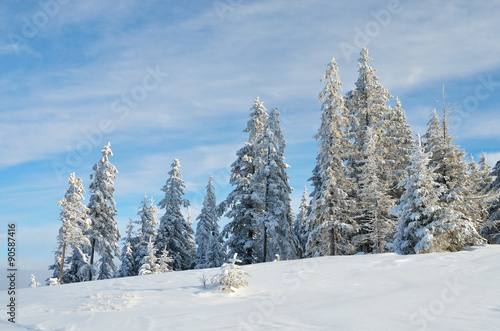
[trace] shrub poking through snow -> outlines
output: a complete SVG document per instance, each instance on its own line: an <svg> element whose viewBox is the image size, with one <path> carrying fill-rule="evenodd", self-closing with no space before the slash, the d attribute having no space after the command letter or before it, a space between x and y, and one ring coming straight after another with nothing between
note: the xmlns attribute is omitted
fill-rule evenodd
<svg viewBox="0 0 500 331"><path fill-rule="evenodd" d="M58 278L54 277L55 278L49 278L47 282L48 287L49 286L53 286L60 285Z"/></svg>
<svg viewBox="0 0 500 331"><path fill-rule="evenodd" d="M34 274L31 274L31 282L30 287L33 288L37 287L41 285L40 283L36 281L35 276Z"/></svg>
<svg viewBox="0 0 500 331"><path fill-rule="evenodd" d="M241 277L246 276L252 277L247 272L243 271L239 265L236 265L236 262L243 262L237 258L237 253L235 253L232 259L229 259L228 263L224 263L221 267L221 274L216 275L212 278L211 283L219 286L216 288L222 291L233 292L237 289L248 286L248 282Z"/></svg>

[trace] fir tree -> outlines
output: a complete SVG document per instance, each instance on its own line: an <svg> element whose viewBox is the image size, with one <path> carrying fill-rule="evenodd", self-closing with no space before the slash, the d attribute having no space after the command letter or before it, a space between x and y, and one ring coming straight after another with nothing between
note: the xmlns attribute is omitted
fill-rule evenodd
<svg viewBox="0 0 500 331"><path fill-rule="evenodd" d="M90 185L90 198L88 206L91 223L88 233L91 242L90 259L90 263L93 267L94 261L94 253L100 254L100 266L98 274L98 279L107 279L112 277L116 270L113 260L114 257L120 255L119 245L117 244L120 239L120 235L115 218L117 214L114 196L114 180L118 172L114 165L109 162L109 157L113 155L109 141L104 147L100 161L95 164L93 168L94 172L93 181ZM92 280L92 271L89 275L89 280Z"/></svg>
<svg viewBox="0 0 500 331"><path fill-rule="evenodd" d="M181 206L189 206L189 200L183 199L185 186L181 174L179 161L174 159L169 174L169 178L162 189L166 196L158 204L159 208L165 209L165 214L161 217L156 242L156 246L158 250L166 248L174 260L172 265L174 270L184 270L192 268L192 250L194 249L193 230L190 223L184 217L181 212Z"/></svg>
<svg viewBox="0 0 500 331"><path fill-rule="evenodd" d="M388 144L382 148L386 151L383 156L385 163L384 167L385 177L388 182L387 186L389 195L395 200L399 199L404 192L397 188L399 183L406 175L406 170L410 163L411 155L415 142L412 136L412 132L409 125L406 120L405 112L402 107L401 101L397 97L395 108L390 111L385 120L386 124L385 134L387 138L384 142Z"/></svg>
<svg viewBox="0 0 500 331"><path fill-rule="evenodd" d="M31 288L35 288L41 285L40 283L36 281L34 273L33 275L32 273L30 277L31 281L30 286Z"/></svg>
<svg viewBox="0 0 500 331"><path fill-rule="evenodd" d="M483 228L489 217L488 209L491 203L490 192L490 186L493 181L493 177L490 176L491 168L487 163L485 154L483 153L479 164L475 162L472 156L467 169L467 176L465 181L463 184L465 187L465 201L468 214L475 227L478 232Z"/></svg>
<svg viewBox="0 0 500 331"><path fill-rule="evenodd" d="M315 138L318 142L319 148L316 160L317 164L313 172L312 182L314 189L311 202L308 226L308 236L306 246L306 256L347 254L352 252L352 248L347 239L355 230L354 223L350 217L348 209L350 201L347 191L351 185L345 164L352 147L349 134L349 116L344 99L341 94L341 83L338 73L337 62L332 58L322 79L325 86L319 95L319 100L322 104L322 115L321 125Z"/></svg>
<svg viewBox="0 0 500 331"><path fill-rule="evenodd" d="M411 254L438 251L440 233L446 230L441 221L443 214L443 210L440 203L440 197L444 189L436 180L438 175L428 166L430 161L429 154L424 151L419 140L418 145L414 149L411 159L411 164L408 168L408 175L399 183L399 187L403 187L405 191L400 200L397 206L393 209L393 213L397 215L398 221L398 226L392 246L393 251L402 254Z"/></svg>
<svg viewBox="0 0 500 331"><path fill-rule="evenodd" d="M221 267L221 274L216 275L212 278L211 283L218 285L218 289L232 293L237 289L248 286L248 282L241 276L250 276L247 272L243 271L239 265L236 265L237 261L239 263L243 262L237 258L237 253L235 253L233 258L229 259L228 263L224 263Z"/></svg>
<svg viewBox="0 0 500 331"><path fill-rule="evenodd" d="M498 194L500 190L500 161L498 161L492 171L490 176L496 176L495 180L490 186L493 191L497 194L497 197L490 206L489 211L490 216L488 221L485 225L481 230L482 236L487 239L489 244L500 244L500 198L498 198Z"/></svg>
<svg viewBox="0 0 500 331"><path fill-rule="evenodd" d="M126 243L123 248L121 254L121 264L117 274L117 277L126 277L138 275L134 267L135 262L134 259L133 254L132 247L130 242L126 242Z"/></svg>
<svg viewBox="0 0 500 331"><path fill-rule="evenodd" d="M351 154L349 158L349 165L355 179L358 179L361 172L362 161L367 158L362 153L368 140L367 133L368 127L372 128L374 134L378 137L377 146L376 150L383 150L382 146L391 146L390 139L385 133L394 124L388 119L392 116L395 120L399 117L386 103L393 98L387 90L379 83L379 79L375 74L376 70L371 67L368 63L373 60L368 56L368 51L365 47L361 52L360 57L358 61L359 73L358 79L355 84L356 88L346 94L346 105L349 111L350 123L350 137L353 141L354 146L351 150Z"/></svg>
<svg viewBox="0 0 500 331"><path fill-rule="evenodd" d="M242 262L244 264L254 263L259 261L259 247L260 229L256 217L258 209L258 204L253 193L251 185L251 180L256 170L254 165L255 153L255 143L257 139L263 135L264 126L268 116L267 112L262 102L257 97L250 111L250 118L247 127L244 131L249 133L249 139L245 144L237 153L237 159L231 166L231 175L230 184L235 187L225 200L221 205L221 210L229 209L225 216L232 219L223 229L222 236L227 239L226 244L229 250L229 254L240 253Z"/></svg>
<svg viewBox="0 0 500 331"><path fill-rule="evenodd" d="M280 128L279 109L273 107L265 124L263 135L255 143L256 155L254 161L254 165L257 170L251 180L251 190L256 198L257 206L253 215L260 229L262 246L262 262L271 261L276 253L284 259L295 259L301 257L302 253L299 241L293 233L293 218L289 196L292 190L288 182L288 176L286 170L289 166L284 161L284 151L286 147L285 141Z"/></svg>
<svg viewBox="0 0 500 331"><path fill-rule="evenodd" d="M73 247L73 249L80 250L82 246L88 246L90 243L87 237L83 234L88 227L88 223L87 216L88 210L82 203L85 191L83 187L81 178L76 178L75 173L71 173L68 182L70 186L67 190L63 199L58 203L61 208L60 219L62 223L61 227L59 231L58 240L59 246L56 252L56 263L49 268L54 269L54 273L53 277L57 277L60 283L73 282L71 275L65 275L63 281L64 265L65 260L71 261L71 256L66 256L67 248Z"/></svg>
<svg viewBox="0 0 500 331"><path fill-rule="evenodd" d="M146 253L146 249L141 250L141 235L135 230L135 226L138 222L130 218L128 223L126 227L126 236L122 240L123 244L121 254L121 265L117 273L117 277L122 277L133 276L138 275L139 267L140 269L142 259Z"/></svg>
<svg viewBox="0 0 500 331"><path fill-rule="evenodd" d="M451 251L459 250L466 246L483 243L484 241L476 230L467 197L467 164L465 160L465 153L460 150L458 146L453 145L453 138L448 131L450 126L448 120L450 108L446 104L443 91L443 116L441 119L434 113L431 118L426 134L426 150L431 153L431 158L428 166L434 169L437 175L437 180L444 188L440 200L444 212L442 222L447 225L447 229L440 237L442 250Z"/></svg>
<svg viewBox="0 0 500 331"><path fill-rule="evenodd" d="M216 198L213 185L213 179L211 176L206 187L206 193L201 212L197 219L198 222L196 232L195 240L197 247L195 262L195 268L197 269L217 267L220 267L224 261L224 255L219 235L218 217L216 202Z"/></svg>
<svg viewBox="0 0 500 331"><path fill-rule="evenodd" d="M160 273L172 272L171 265L174 259L170 257L168 252L165 247L161 252L160 258L158 260L158 267L157 272Z"/></svg>
<svg viewBox="0 0 500 331"><path fill-rule="evenodd" d="M156 256L156 247L155 249L154 244L151 240L148 242L147 249L147 255L144 256L141 262L142 264L139 271L139 275L145 275L153 273L158 273L159 267L160 267L158 263L157 262L158 258Z"/></svg>
<svg viewBox="0 0 500 331"><path fill-rule="evenodd" d="M350 215L358 224L357 228L360 232L352 241L356 247L356 251L371 251L366 239L373 234L368 230L373 227L373 221L366 213L366 202L358 194L364 190L361 186L363 180L367 180L370 176L376 176L379 183L379 190L386 195L388 200L384 200L387 206L393 205L395 197L401 192L392 192L393 196L389 195L391 189L400 178L402 165L396 163L399 153L404 152L398 150L403 144L407 138L407 128L404 122L395 127L395 122L404 120L404 115L399 103L395 111L386 104L392 97L388 91L379 83L379 79L375 74L376 70L368 64L372 59L368 55L368 50L364 48L358 61L359 74L355 89L346 94L346 105L349 111L350 121L350 137L353 144L347 162L348 172L353 181L348 194L355 203L351 207ZM376 175L363 173L366 169L366 163L371 156L367 154L370 137L369 132L376 138L374 149L377 153ZM389 208L381 208L380 219L390 220L390 216L386 214ZM394 146L397 141L401 146ZM364 182L365 189L368 183Z"/></svg>
<svg viewBox="0 0 500 331"><path fill-rule="evenodd" d="M154 203L154 200L151 196L149 203L146 193L140 205L138 215L140 216L140 220L141 221L137 222L140 226L139 234L137 236L132 245L134 252L134 256L136 269L137 273L140 267L140 262L145 255L147 251L147 246L150 241L155 242L157 233L156 227L160 224L157 219L158 210Z"/></svg>
<svg viewBox="0 0 500 331"><path fill-rule="evenodd" d="M299 241L300 244L303 251L305 251L307 240L308 233L307 232L307 227L309 208L308 198L307 191L307 187L305 187L304 190L299 208L299 212L296 217L294 224L293 230L295 235Z"/></svg>
<svg viewBox="0 0 500 331"><path fill-rule="evenodd" d="M360 222L362 225L361 233L353 238L354 244L366 252L371 252L380 253L384 251L387 243L392 240L395 228L395 221L388 215L394 206L394 201L390 197L378 174L382 163L380 152L376 150L377 137L369 126L367 130L367 143L363 152L366 157L360 170L358 201L358 210Z"/></svg>
<svg viewBox="0 0 500 331"><path fill-rule="evenodd" d="M88 245L84 245L86 246L74 247L73 246L71 258L67 261L70 266L66 273L66 279L63 274L63 282L67 283L71 283L87 281L89 280L89 275L92 269L88 256L85 252L90 251Z"/></svg>

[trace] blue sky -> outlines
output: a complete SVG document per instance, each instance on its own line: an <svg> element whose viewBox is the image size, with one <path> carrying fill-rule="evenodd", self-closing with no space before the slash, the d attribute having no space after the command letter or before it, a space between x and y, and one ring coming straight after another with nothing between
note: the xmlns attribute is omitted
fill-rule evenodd
<svg viewBox="0 0 500 331"><path fill-rule="evenodd" d="M109 140L115 156L110 159L120 172L116 180L117 220L122 233L129 218L137 218L137 208L145 192L159 201L173 157L180 160L194 219L198 215L208 177L214 175L217 198L221 201L231 189L228 183L229 167L247 136L243 133L253 99L259 96L269 110L276 105L282 111L282 128L287 142L286 159L291 166L289 172L295 211L314 164L317 148L313 136L319 126L320 115L317 97L322 87L320 80L332 56L337 59L345 93L352 88L357 76L357 60L360 48L367 46L381 82L393 95L400 98L414 132L424 132L428 117L434 107L439 109L443 83L446 89L447 102L459 110L454 114L456 142L477 159L482 151L487 152L491 165L500 159L500 115L496 106L500 104L500 39L499 2L438 1L293 1L285 0L263 1L231 0L209 1L86 1L54 0L30 1L10 0L0 2L0 101L0 196L1 244L5 246L7 223L16 222L18 229L18 265L21 270L20 286L27 286L32 271L41 282L48 276L60 223L57 204L66 191L68 174L74 170L88 188L92 165L99 160L102 148Z"/></svg>

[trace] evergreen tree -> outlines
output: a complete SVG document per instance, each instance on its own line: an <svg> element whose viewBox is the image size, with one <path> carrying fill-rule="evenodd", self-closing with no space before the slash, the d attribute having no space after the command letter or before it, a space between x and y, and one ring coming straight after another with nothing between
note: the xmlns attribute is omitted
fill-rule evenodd
<svg viewBox="0 0 500 331"><path fill-rule="evenodd" d="M256 171L251 180L251 188L257 203L257 207L254 211L254 216L261 231L262 253L262 262L272 261L275 254L279 254L284 259L295 259L301 257L302 253L299 241L293 233L293 218L289 196L292 190L288 182L288 176L286 170L289 166L284 161L284 151L286 147L285 141L280 128L279 109L273 107L265 124L263 135L256 140L255 145L256 155L254 161Z"/></svg>
<svg viewBox="0 0 500 331"><path fill-rule="evenodd" d="M465 183L465 198L466 208L477 231L480 232L489 218L488 208L489 208L491 202L490 193L490 186L493 181L492 175L490 177L491 168L487 163L485 154L483 153L479 164L475 162L472 156L470 162L468 163L467 176Z"/></svg>
<svg viewBox="0 0 500 331"><path fill-rule="evenodd" d="M126 242L126 243L122 250L121 255L121 264L117 274L117 277L126 277L138 275L134 267L134 259L133 254L132 247L130 242Z"/></svg>
<svg viewBox="0 0 500 331"><path fill-rule="evenodd" d="M385 134L388 138L383 141L389 145L383 146L383 150L386 151L383 156L385 165L383 170L386 174L384 177L388 182L387 186L389 195L395 200L399 199L403 193L403 190L397 188L400 181L406 176L405 172L410 163L411 155L415 142L412 136L412 132L409 125L406 120L405 112L402 107L401 101L397 97L395 108L390 110L390 112L385 120Z"/></svg>
<svg viewBox="0 0 500 331"><path fill-rule="evenodd" d="M352 252L352 247L349 242L348 238L355 230L355 226L349 214L350 199L347 192L352 185L348 171L345 165L352 147L349 132L349 113L344 99L341 94L341 83L338 73L337 62L332 58L322 79L325 86L319 95L319 100L322 104L322 116L321 125L315 138L318 142L319 148L317 156L317 164L313 172L312 182L314 189L312 196L308 226L308 236L306 244L306 256L312 256L323 255L348 254Z"/></svg>
<svg viewBox="0 0 500 331"><path fill-rule="evenodd" d="M395 223L389 214L394 206L394 202L389 195L378 174L380 173L379 169L383 163L381 159L381 151L376 150L377 137L369 126L367 132L367 139L366 150L362 153L367 157L360 169L358 200L358 211L362 226L361 232L353 238L353 243L364 251L379 253L383 252L387 243L391 241L395 230Z"/></svg>
<svg viewBox="0 0 500 331"><path fill-rule="evenodd" d="M154 244L151 240L148 242L147 249L147 255L144 256L141 262L142 264L139 271L139 275L145 275L153 273L159 273L159 264L157 263L158 259L156 256L156 247L155 249Z"/></svg>
<svg viewBox="0 0 500 331"><path fill-rule="evenodd" d="M89 187L90 189L90 198L88 206L91 223L88 233L91 242L90 257L90 263L93 267L94 257L94 253L100 254L100 267L98 273L98 279L107 279L112 277L116 270L113 260L114 257L120 255L120 250L117 243L120 239L120 235L115 218L117 214L114 196L114 180L118 172L114 165L109 162L109 157L113 155L109 142L103 147L101 160L93 166L94 173L92 182ZM92 271L89 275L89 280L92 280Z"/></svg>
<svg viewBox="0 0 500 331"><path fill-rule="evenodd" d="M347 162L348 173L353 180L351 188L347 193L354 202L350 209L350 215L356 221L359 232L352 241L358 251L371 252L367 239L372 235L369 229L373 227L373 221L366 212L366 195L363 202L359 195L364 189L366 193L367 182L362 185L362 180L366 181L371 176L378 181L379 189L385 195L388 200L383 200L387 207L394 204L397 197L401 192L391 190L401 177L401 169L406 161L400 154L409 153L401 148L407 146L408 134L406 122L396 123L404 120L404 113L399 102L394 110L386 104L392 97L388 91L379 83L379 79L375 74L376 70L367 63L372 60L368 55L368 50L364 48L358 61L359 74L355 89L346 94L346 105L349 111L350 121L350 137L353 144ZM366 153L370 150L369 146L369 131L376 138L374 151L377 151L377 159L376 174L362 173L368 169L366 164L371 155ZM379 219L390 220L389 208L382 208ZM398 164L395 160L402 160L404 164Z"/></svg>
<svg viewBox="0 0 500 331"><path fill-rule="evenodd" d="M35 288L41 285L39 282L37 282L34 274L31 274L30 278L31 280L30 286L31 288Z"/></svg>
<svg viewBox="0 0 500 331"><path fill-rule="evenodd" d="M247 127L244 131L249 133L249 139L245 144L237 153L237 159L231 166L231 175L230 184L235 187L225 200L221 205L221 210L229 209L225 216L232 219L225 227L222 233L223 238L227 238L226 244L229 250L229 254L239 253L243 264L247 264L254 263L259 261L259 239L261 234L258 222L256 218L258 214L258 204L253 193L251 185L251 180L256 170L254 165L255 153L255 143L257 139L263 135L264 126L268 116L267 112L262 102L257 98L250 110L250 118Z"/></svg>
<svg viewBox="0 0 500 331"><path fill-rule="evenodd" d="M160 258L158 260L158 270L157 268L158 273L161 273L172 272L171 265L174 259L170 257L168 252L165 247L161 252Z"/></svg>
<svg viewBox="0 0 500 331"><path fill-rule="evenodd" d="M249 283L241 276L250 276L247 272L243 271L239 265L236 265L236 262L241 263L242 261L237 258L237 253L235 253L233 258L229 259L228 263L224 263L221 267L221 274L216 275L212 278L211 283L213 284L217 284L219 289L223 291L234 292L238 289L242 287L246 287Z"/></svg>
<svg viewBox="0 0 500 331"><path fill-rule="evenodd" d="M140 267L140 262L147 252L147 248L149 241L155 242L157 233L156 227L160 224L157 219L158 210L154 203L154 199L151 197L149 201L145 193L143 200L140 205L138 214L140 217L140 221L136 223L140 224L140 230L137 237L132 244L134 252L134 256L137 273Z"/></svg>
<svg viewBox="0 0 500 331"><path fill-rule="evenodd" d="M500 161L498 161L492 171L490 176L496 176L495 180L490 186L493 191L497 194L497 198L492 203L489 209L490 218L481 231L482 236L487 239L489 244L500 244L500 198L498 198L498 194L500 190Z"/></svg>
<svg viewBox="0 0 500 331"><path fill-rule="evenodd" d="M171 253L174 260L172 265L174 270L184 270L192 268L192 250L194 249L193 230L190 223L184 217L181 212L181 206L189 206L189 200L183 199L185 186L181 174L179 161L174 159L169 174L169 178L162 189L166 196L159 202L158 206L165 210L165 214L161 217L156 242L156 246L158 250L165 248Z"/></svg>
<svg viewBox="0 0 500 331"><path fill-rule="evenodd" d="M440 200L444 212L442 220L443 224L447 224L448 228L440 237L442 250L453 251L462 249L464 246L468 246L483 243L484 241L478 233L474 225L474 215L471 214L470 206L467 199L467 164L465 160L465 153L460 150L458 146L453 145L453 138L449 134L449 124L448 119L449 113L449 109L446 105L443 92L443 116L441 119L434 113L431 118L426 134L426 150L431 153L431 158L428 166L434 169L437 175L437 180L444 188Z"/></svg>
<svg viewBox="0 0 500 331"><path fill-rule="evenodd" d="M418 144L414 149L411 159L411 164L408 168L408 175L399 183L399 187L403 187L405 191L397 205L392 212L398 216L398 225L394 241L392 245L392 250L400 254L409 254L439 251L440 234L446 230L446 226L441 222L443 215L443 211L440 201L440 197L444 189L436 180L438 175L428 166L430 161L429 154L424 151L419 139Z"/></svg>
<svg viewBox="0 0 500 331"><path fill-rule="evenodd" d="M375 74L376 70L371 67L368 63L373 60L368 56L368 49L364 48L361 52L360 57L358 61L359 73L358 79L355 84L356 88L346 94L346 105L349 111L350 119L350 128L351 132L350 137L353 141L354 146L351 150L351 154L349 158L349 166L355 179L359 179L361 171L360 168L367 157L361 153L366 149L366 144L368 140L367 133L367 128L372 128L373 132L378 138L376 149L382 151L384 147L391 146L391 141L392 137L388 137L385 132L390 129L395 120L401 119L398 113L393 111L386 103L393 98L387 90L378 82L379 78Z"/></svg>
<svg viewBox="0 0 500 331"><path fill-rule="evenodd" d="M213 179L211 176L206 187L206 193L201 212L197 219L198 221L195 240L197 247L195 262L195 268L197 269L217 267L220 267L224 261L224 255L219 235L218 217L216 202L216 198L213 185Z"/></svg>
<svg viewBox="0 0 500 331"><path fill-rule="evenodd" d="M70 174L68 181L70 186L67 190L63 199L58 203L61 208L60 219L62 223L57 239L59 246L56 252L56 263L48 269L54 269L54 278L58 277L59 283L73 282L72 276L64 272L64 264L65 260L71 263L71 256L66 256L66 252L68 248L73 247L73 249L80 250L82 246L88 246L90 243L87 237L83 234L88 227L88 222L87 217L88 209L82 203L85 191L83 187L81 178L76 178L74 172Z"/></svg>
<svg viewBox="0 0 500 331"><path fill-rule="evenodd" d="M85 252L90 251L89 246L85 245L86 246L74 247L73 246L71 258L67 261L70 266L66 273L66 279L63 274L63 282L67 283L71 283L87 281L89 280L89 275L92 269L88 256Z"/></svg>
<svg viewBox="0 0 500 331"><path fill-rule="evenodd" d="M299 208L299 212L296 217L293 229L295 235L299 241L300 244L303 251L305 252L308 234L307 231L307 227L309 208L308 198L307 191L307 187L305 187L304 190Z"/></svg>

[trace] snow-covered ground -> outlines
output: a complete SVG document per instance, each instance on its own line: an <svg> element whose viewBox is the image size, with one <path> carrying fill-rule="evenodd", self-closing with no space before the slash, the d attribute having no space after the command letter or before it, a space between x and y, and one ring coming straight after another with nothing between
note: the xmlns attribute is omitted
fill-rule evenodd
<svg viewBox="0 0 500 331"><path fill-rule="evenodd" d="M220 269L210 269L141 276L58 286L20 289L18 293L17 324L7 323L4 304L0 326L1 330L236 330L268 329L273 330L500 330L500 246L485 245L454 253L437 253L407 256L393 254L342 256L275 262L247 266L243 269L251 274L248 287L230 295L202 288L199 279L202 273L211 278Z"/></svg>

